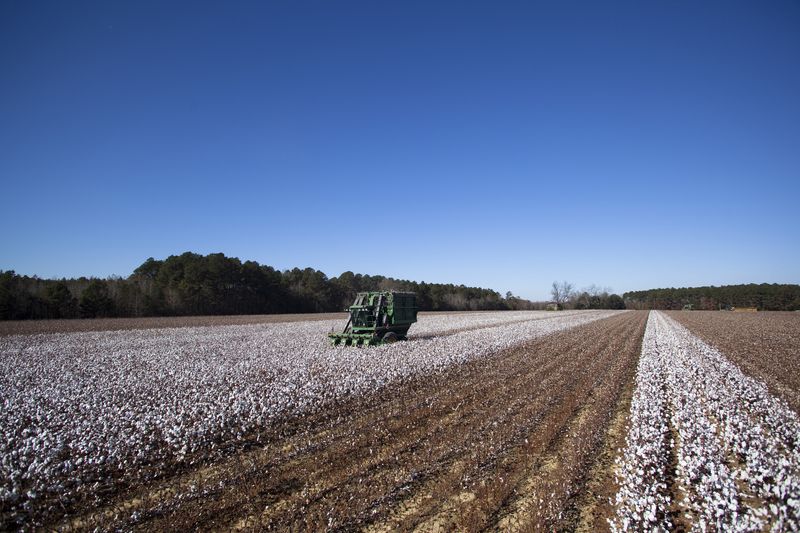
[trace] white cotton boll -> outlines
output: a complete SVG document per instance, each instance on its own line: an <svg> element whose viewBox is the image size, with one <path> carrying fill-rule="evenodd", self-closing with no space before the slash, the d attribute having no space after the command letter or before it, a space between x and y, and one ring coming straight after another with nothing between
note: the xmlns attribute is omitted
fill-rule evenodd
<svg viewBox="0 0 800 533"><path fill-rule="evenodd" d="M657 415L658 406L668 401L671 411L670 423L679 434L678 459L678 479L685 493L684 505L698 514L697 528L703 529L713 524L714 529L751 531L761 529L764 524L761 518L768 514L781 521L787 512L795 525L799 516L798 510L787 504L784 509L772 503L768 508L745 508L743 515L738 508L739 489L733 480L746 480L748 489L761 498L783 498L800 493L800 456L792 451L800 433L800 424L795 414L769 395L764 384L746 376L718 352L689 333L685 328L658 312L651 312L645 335L631 411L631 425L627 441L627 447L638 445L652 453L649 457L626 454L623 461L656 462L665 451L640 440L645 434L655 436L652 427L663 427L663 418ZM622 468L620 483L639 495L651 489L652 485L639 477L630 478L631 468ZM726 458L727 450L732 450L745 458L740 472L729 471ZM622 520L635 500L632 504L623 503L618 509L617 524Z"/></svg>

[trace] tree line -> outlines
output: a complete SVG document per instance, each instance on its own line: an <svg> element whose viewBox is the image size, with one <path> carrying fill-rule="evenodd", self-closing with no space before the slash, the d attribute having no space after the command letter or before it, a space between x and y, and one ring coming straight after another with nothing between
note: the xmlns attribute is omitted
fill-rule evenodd
<svg viewBox="0 0 800 533"><path fill-rule="evenodd" d="M551 288L551 295L552 301L549 305L554 309L626 309L624 299L617 294L612 294L610 289L593 285L581 290L576 290L572 284L566 281L559 282L554 281Z"/></svg>
<svg viewBox="0 0 800 533"><path fill-rule="evenodd" d="M128 278L116 277L106 279L84 278L52 280L19 275L12 271L0 271L0 319L72 318L258 314L328 312L341 311L353 302L356 292L372 290L395 290L416 292L420 310L440 311L530 309L538 305L507 293L505 298L494 290L460 285L418 282L346 272L337 277L329 278L322 272L311 268L280 271L253 261L244 261L219 253L204 256L188 252L162 260L148 258Z"/></svg>
<svg viewBox="0 0 800 533"><path fill-rule="evenodd" d="M681 288L663 288L623 293L623 298L627 307L634 309L648 309L677 310L688 306L696 310L709 310L730 309L736 307L752 307L760 310L783 311L800 310L800 285L790 284L740 284L742 285L712 286Z"/></svg>
<svg viewBox="0 0 800 533"><path fill-rule="evenodd" d="M220 254L201 255L189 252L162 260L149 258L128 277L63 279L55 280L19 275L12 271L0 271L0 320L18 319L260 314L326 312L341 311L352 303L356 292L380 290L412 291L416 293L420 309L430 311L557 309L681 309L688 305L694 309L711 310L739 307L753 307L763 310L800 310L800 285L758 284L681 288L667 288L628 292L621 297L607 289L594 286L576 291L569 282L553 282L551 302L534 302L506 293L505 298L494 290L460 285L419 282L345 272L330 279L322 272L311 268L280 271L253 261L243 261Z"/></svg>

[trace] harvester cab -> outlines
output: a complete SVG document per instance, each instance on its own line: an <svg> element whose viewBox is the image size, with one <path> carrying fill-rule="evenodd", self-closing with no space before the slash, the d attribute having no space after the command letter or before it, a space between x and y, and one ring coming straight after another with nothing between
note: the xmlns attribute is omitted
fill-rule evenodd
<svg viewBox="0 0 800 533"><path fill-rule="evenodd" d="M405 340L409 328L417 319L416 293L406 292L383 291L381 292L361 292L357 294L354 304L349 307L349 318L344 330L340 333L331 332L328 336L334 346L341 344L358 346L363 345L376 345L394 342L398 340Z"/></svg>

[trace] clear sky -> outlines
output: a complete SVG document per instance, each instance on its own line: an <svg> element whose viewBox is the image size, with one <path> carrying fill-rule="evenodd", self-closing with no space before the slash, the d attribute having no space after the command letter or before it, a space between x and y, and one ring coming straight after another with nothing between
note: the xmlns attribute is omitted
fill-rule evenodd
<svg viewBox="0 0 800 533"><path fill-rule="evenodd" d="M333 277L347 270L432 282L451 282L488 287L534 299L546 299L551 281L566 279L579 288L594 283L620 292L657 287L758 282L800 283L800 5L796 2L362 2L5 2L0 3L0 269L44 277L128 275L147 258L188 252L219 252L282 268L312 266Z"/></svg>

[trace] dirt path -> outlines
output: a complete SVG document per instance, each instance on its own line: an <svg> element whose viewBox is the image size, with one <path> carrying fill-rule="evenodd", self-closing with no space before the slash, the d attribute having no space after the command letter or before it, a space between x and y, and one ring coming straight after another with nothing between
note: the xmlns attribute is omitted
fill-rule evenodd
<svg viewBox="0 0 800 533"><path fill-rule="evenodd" d="M375 396L359 399L277 426L271 433L253 436L252 447L234 456L124 493L111 505L52 525L92 529L96 526L169 530L289 529L294 530L480 530L488 528L515 530L605 528L605 498L612 475L605 450L614 439L634 375L647 314L633 311L558 333L482 360L381 391Z"/></svg>

